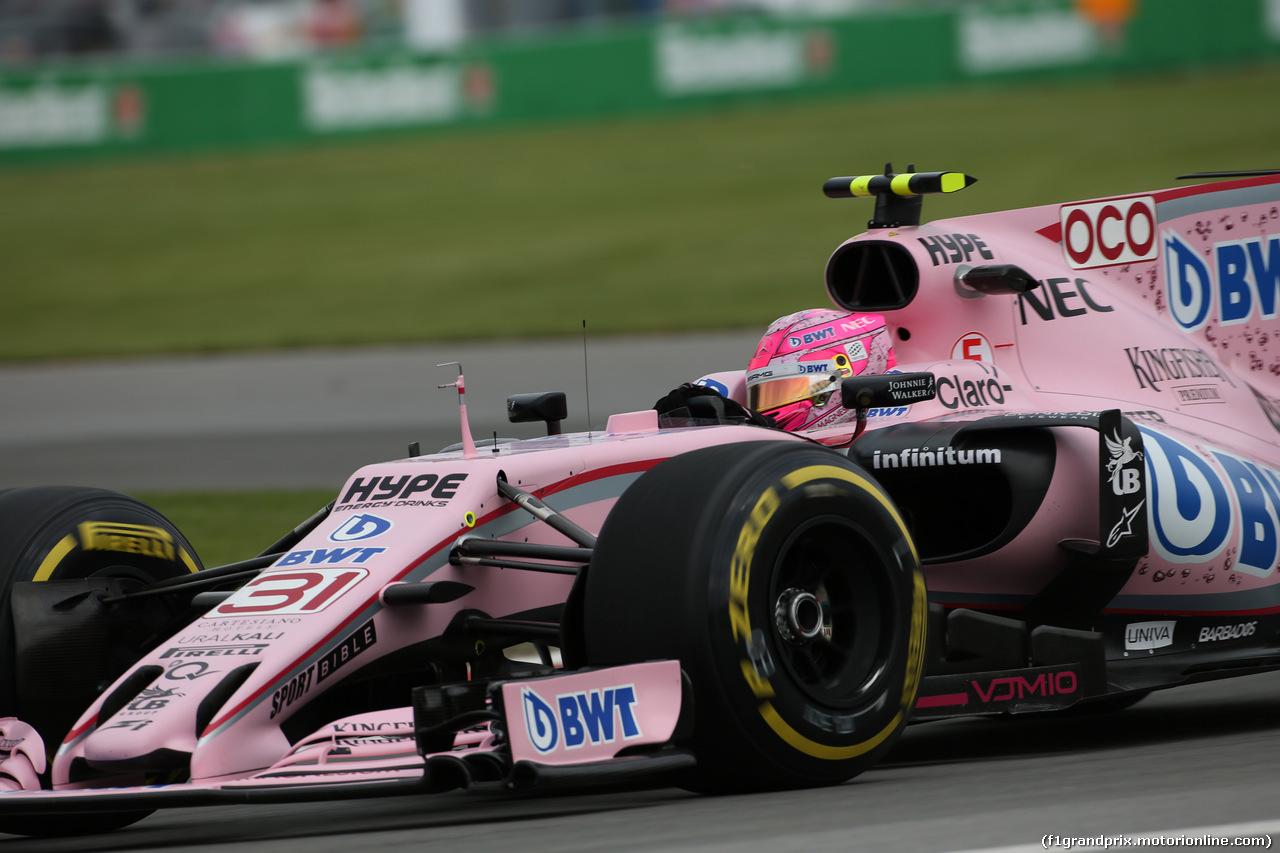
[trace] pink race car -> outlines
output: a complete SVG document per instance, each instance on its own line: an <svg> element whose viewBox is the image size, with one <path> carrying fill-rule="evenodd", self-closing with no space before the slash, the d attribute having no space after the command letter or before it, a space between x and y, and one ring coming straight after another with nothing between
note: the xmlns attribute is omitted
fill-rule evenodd
<svg viewBox="0 0 1280 853"><path fill-rule="evenodd" d="M870 229L839 246L826 264L827 291L843 313L807 312L771 329L750 368L711 375L646 410L613 415L603 432L560 434L564 394L522 394L508 401L512 421L545 420L547 437L476 446L461 405L462 443L455 449L370 465L355 472L328 506L252 560L204 571L183 535L153 509L115 492L63 487L6 490L0 503L0 831L36 835L97 832L128 825L159 807L330 799L432 792L483 784L517 788L647 779L706 792L838 784L877 762L911 719L1126 706L1154 689L1280 666L1280 322L1280 175L1235 176L1217 183L919 224L921 196L969 186L962 173L891 173L827 181L826 195L876 198Z"/></svg>

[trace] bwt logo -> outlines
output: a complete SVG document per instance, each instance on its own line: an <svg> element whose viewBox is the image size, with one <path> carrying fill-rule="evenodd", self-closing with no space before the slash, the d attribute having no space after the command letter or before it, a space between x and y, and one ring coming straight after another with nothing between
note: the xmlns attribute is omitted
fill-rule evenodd
<svg viewBox="0 0 1280 853"><path fill-rule="evenodd" d="M1149 511L1153 546L1165 560L1180 563L1213 561L1229 545L1237 550L1232 570L1259 577L1270 577L1280 559L1280 471L1225 451L1208 451L1219 468L1210 465L1208 457L1165 434L1139 426L1143 435L1149 487L1152 498Z"/></svg>
<svg viewBox="0 0 1280 853"><path fill-rule="evenodd" d="M338 564L349 562L357 564L362 564L378 554L385 552L387 548L377 547L366 547L362 548L341 548L305 550L289 552L274 565L279 566Z"/></svg>
<svg viewBox="0 0 1280 853"><path fill-rule="evenodd" d="M1155 203L1153 197L1140 197L1087 204L1063 206L1060 211L1063 248L1069 264L1076 270L1155 259L1157 255Z"/></svg>
<svg viewBox="0 0 1280 853"><path fill-rule="evenodd" d="M1208 260L1173 231L1165 231L1163 241L1165 274L1170 313L1183 331L1195 331L1205 326L1216 302L1219 322L1223 326L1244 323L1256 313L1260 319L1274 319L1277 315L1277 296L1280 291L1280 236L1252 238L1213 244Z"/></svg>
<svg viewBox="0 0 1280 853"><path fill-rule="evenodd" d="M713 379L703 378L694 383L695 385L712 389L724 397L729 397L730 393L729 388L724 384Z"/></svg>
<svg viewBox="0 0 1280 853"><path fill-rule="evenodd" d="M817 331L811 332L807 332L801 335L794 335L789 337L788 344L792 347L799 347L835 337L835 329L831 327L827 327Z"/></svg>
<svg viewBox="0 0 1280 853"><path fill-rule="evenodd" d="M550 704L529 687L522 688L521 697L527 732L534 749L543 754L552 752L559 747L568 750L582 747L588 743L595 745L640 737L641 731L632 706L636 705L635 686L629 685L558 695Z"/></svg>
<svg viewBox="0 0 1280 853"><path fill-rule="evenodd" d="M372 538L388 531L393 526L391 521L374 515L362 513L353 516L346 521L337 529L329 535L330 541L339 542L355 541Z"/></svg>

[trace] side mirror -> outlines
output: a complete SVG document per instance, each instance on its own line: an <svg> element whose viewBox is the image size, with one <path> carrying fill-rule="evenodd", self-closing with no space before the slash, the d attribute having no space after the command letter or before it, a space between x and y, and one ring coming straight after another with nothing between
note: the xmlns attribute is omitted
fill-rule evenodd
<svg viewBox="0 0 1280 853"><path fill-rule="evenodd" d="M1032 290L1039 286L1039 282L1025 270L1013 264L1000 264L998 265L980 265L967 270L959 276L959 281L973 290L986 295L1019 294Z"/></svg>
<svg viewBox="0 0 1280 853"><path fill-rule="evenodd" d="M567 417L567 402L565 392L536 392L513 395L507 398L508 421L512 423L521 423L541 421L547 423L547 435L561 435L560 422Z"/></svg>
<svg viewBox="0 0 1280 853"><path fill-rule="evenodd" d="M886 407L897 407L934 399L936 395L935 375L927 372L914 373L882 374L850 377L841 382L841 398L843 407L863 411L871 408Z"/></svg>

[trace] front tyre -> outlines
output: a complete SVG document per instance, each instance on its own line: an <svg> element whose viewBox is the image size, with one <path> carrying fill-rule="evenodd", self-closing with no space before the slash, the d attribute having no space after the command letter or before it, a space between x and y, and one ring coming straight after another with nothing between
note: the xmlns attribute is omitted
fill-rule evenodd
<svg viewBox="0 0 1280 853"><path fill-rule="evenodd" d="M54 486L0 490L0 716L16 716L35 727L51 753L80 714L143 650L147 638L173 618L179 605L160 596L126 612L100 642L89 642L82 622L69 629L55 620L39 619L39 630L20 638L15 636L14 589L21 584L111 578L129 587L189 574L201 567L188 541L163 515L140 501L115 492L92 488ZM121 828L148 816L150 810L0 819L0 832L45 837L92 834Z"/></svg>
<svg viewBox="0 0 1280 853"><path fill-rule="evenodd" d="M760 790L842 782L874 764L888 749L906 724L922 675L927 597L914 545L893 503L865 471L836 453L807 444L771 441L721 446L678 456L653 468L622 495L603 526L586 580L584 634L586 657L592 665L678 658L692 682L695 702L692 741L699 767L686 786L703 791Z"/></svg>
<svg viewBox="0 0 1280 853"><path fill-rule="evenodd" d="M95 488L54 486L10 489L0 493L0 716L16 716L36 727L47 745L54 748L82 710L144 650L132 642L172 618L174 604L162 598L128 613L129 638L118 632L108 643L81 641L78 654L63 654L59 636L68 630L56 620L42 619L39 643L28 633L21 644L15 636L15 614L11 603L16 585L26 582L75 581L90 578L112 578L135 587L197 571L201 567L189 543L164 516L142 502L119 493ZM29 646L25 655L18 647Z"/></svg>

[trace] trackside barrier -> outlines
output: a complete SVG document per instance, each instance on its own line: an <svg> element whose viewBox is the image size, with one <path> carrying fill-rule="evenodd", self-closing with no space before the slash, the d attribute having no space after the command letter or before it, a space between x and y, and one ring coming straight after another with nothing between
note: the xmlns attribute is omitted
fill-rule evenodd
<svg viewBox="0 0 1280 853"><path fill-rule="evenodd" d="M171 64L83 64L0 71L0 165L115 155L175 152L295 143L338 137L699 108L741 100L942 86L977 81L1114 74L1280 60L1280 0L1117 2L1105 0L992 0L986 3L911 5L842 17L775 18L756 15L681 20L517 41L474 42L451 52L431 55L398 50L327 55L280 62L197 61Z"/></svg>

